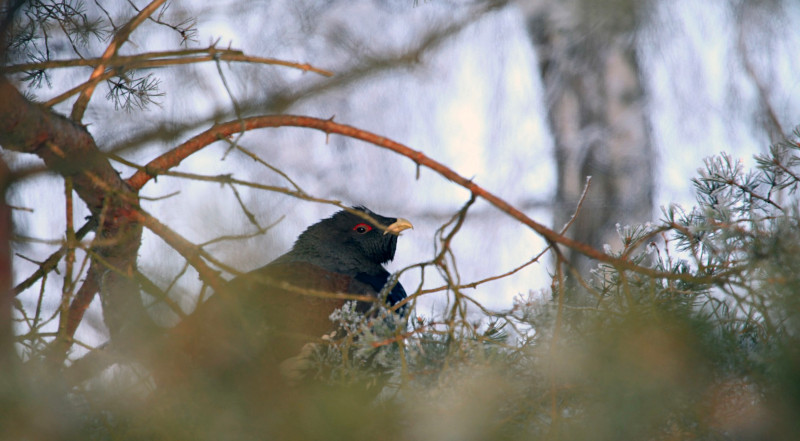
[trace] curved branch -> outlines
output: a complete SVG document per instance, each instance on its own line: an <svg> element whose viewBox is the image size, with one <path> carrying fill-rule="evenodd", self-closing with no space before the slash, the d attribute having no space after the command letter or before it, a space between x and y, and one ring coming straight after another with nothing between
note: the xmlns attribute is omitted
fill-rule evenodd
<svg viewBox="0 0 800 441"><path fill-rule="evenodd" d="M563 245L598 261L606 263L623 270L629 270L654 277L686 280L695 283L713 283L721 274L699 277L686 274L667 273L640 266L628 260L611 256L584 243L573 240L535 221L506 201L483 188L471 180L460 175L450 168L418 151L379 135L347 125L337 123L331 120L304 116L286 115L266 115L246 118L218 124L151 161L145 167L132 175L127 181L130 186L137 190L159 174L177 165L185 158L218 140L246 130L273 127L303 127L319 130L327 134L337 134L364 141L395 152L410 159L418 165L428 168L490 203L497 208L535 231L549 241Z"/></svg>

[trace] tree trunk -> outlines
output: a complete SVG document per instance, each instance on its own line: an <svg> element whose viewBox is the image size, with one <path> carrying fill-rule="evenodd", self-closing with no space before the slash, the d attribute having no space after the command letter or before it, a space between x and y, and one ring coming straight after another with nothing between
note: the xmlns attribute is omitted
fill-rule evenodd
<svg viewBox="0 0 800 441"><path fill-rule="evenodd" d="M11 288L12 284L11 250L10 243L12 231L11 224L11 211L6 202L6 191L10 183L10 172L4 160L0 156L0 372L5 372L4 376L11 377L11 373L15 372L17 358L15 354L12 321L12 306L13 296ZM0 379L0 396L8 385Z"/></svg>
<svg viewBox="0 0 800 441"><path fill-rule="evenodd" d="M91 252L96 253L84 282L92 285L92 289L85 290L88 298L74 309L83 309L69 316L75 323L66 323L66 328L73 332L82 318L83 312L99 286L103 308L104 320L110 331L112 340L121 344L134 342L151 323L142 303L138 287L133 278L142 234L142 226L132 214L138 209L138 195L123 181L97 146L92 136L85 128L61 115L29 101L5 78L0 75L0 144L4 149L34 154L40 157L49 169L72 179L75 191L91 211L96 233ZM60 335L56 338L54 362L59 365L72 343L72 335Z"/></svg>
<svg viewBox="0 0 800 441"><path fill-rule="evenodd" d="M592 176L591 185L578 215L569 232L572 238L598 248L608 244L615 250L621 246L616 230L616 224L642 223L651 220L654 182L653 170L654 154L645 113L645 96L641 81L634 37L635 20L616 21L613 27L599 28L584 18L586 11L580 3L574 11L560 2L550 2L529 13L529 32L536 48L547 101L548 119L554 139L558 179L555 206L555 228L560 229L573 214L582 193L587 176ZM565 250L569 260L584 276L593 265L590 260L579 254Z"/></svg>

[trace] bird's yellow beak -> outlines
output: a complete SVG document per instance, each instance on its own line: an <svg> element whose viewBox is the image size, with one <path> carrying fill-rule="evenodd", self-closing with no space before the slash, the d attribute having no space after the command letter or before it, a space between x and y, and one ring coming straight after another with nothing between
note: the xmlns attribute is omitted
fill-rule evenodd
<svg viewBox="0 0 800 441"><path fill-rule="evenodd" d="M413 225L407 220L402 218L398 218L397 221L388 226L384 231L384 235L388 233L394 234L399 236L401 232L407 229L413 229Z"/></svg>

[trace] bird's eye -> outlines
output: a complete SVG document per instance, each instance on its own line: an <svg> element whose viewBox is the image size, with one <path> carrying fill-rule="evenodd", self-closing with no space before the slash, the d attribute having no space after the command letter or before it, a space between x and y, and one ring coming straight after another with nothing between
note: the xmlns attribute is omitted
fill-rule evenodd
<svg viewBox="0 0 800 441"><path fill-rule="evenodd" d="M365 223L360 223L353 228L353 230L360 234L364 234L372 230L371 226Z"/></svg>

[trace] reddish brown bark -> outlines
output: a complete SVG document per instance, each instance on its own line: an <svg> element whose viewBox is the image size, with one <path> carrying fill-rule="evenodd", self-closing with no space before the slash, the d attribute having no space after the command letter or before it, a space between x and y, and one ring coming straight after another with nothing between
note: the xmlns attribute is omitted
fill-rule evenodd
<svg viewBox="0 0 800 441"><path fill-rule="evenodd" d="M11 216L10 209L5 200L5 193L9 183L10 173L4 161L0 157L0 371L10 378L14 378L10 374L16 357L14 353L11 314L13 295L11 288L12 275L10 241L11 233ZM4 387L0 385L0 391Z"/></svg>
<svg viewBox="0 0 800 441"><path fill-rule="evenodd" d="M136 285L131 278L136 265L142 230L136 218L130 214L138 209L138 196L120 177L97 147L93 138L85 128L50 110L29 102L4 78L0 76L0 143L5 149L35 154L41 158L49 169L72 178L75 191L86 204L97 222L96 235L99 245L93 248L104 264L95 263L86 278L88 286L79 290L80 295L74 300L68 317L71 322L65 327L73 333L93 297L93 283L103 291L105 321L113 336L123 329L133 329L128 325L131 320L141 320L145 316ZM59 337L71 341L72 334Z"/></svg>
<svg viewBox="0 0 800 441"><path fill-rule="evenodd" d="M347 125L337 123L331 120L303 116L283 115L266 115L247 118L216 125L151 161L141 170L132 175L127 181L131 187L138 190L158 174L178 165L181 161L197 151L218 140L245 130L251 130L259 128L292 126L316 129L328 134L335 133L364 141L407 157L419 165L431 169L450 181L467 189L473 194L485 200L523 224L531 228L550 242L560 244L598 261L651 276L687 280L697 283L711 283L712 277L696 277L685 274L666 273L637 265L626 259L614 257L586 244L569 238L535 221L506 201L483 188L471 180L460 175L450 168L418 151L379 135Z"/></svg>

